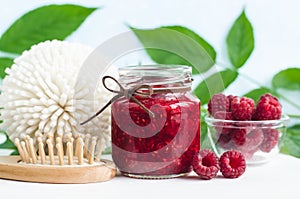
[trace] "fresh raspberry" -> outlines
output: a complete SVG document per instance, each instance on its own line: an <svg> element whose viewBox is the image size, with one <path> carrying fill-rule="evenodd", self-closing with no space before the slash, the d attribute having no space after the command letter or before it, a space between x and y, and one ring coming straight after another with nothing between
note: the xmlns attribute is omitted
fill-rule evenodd
<svg viewBox="0 0 300 199"><path fill-rule="evenodd" d="M257 104L255 114L254 112L253 119L256 120L273 120L280 119L281 117L282 111L282 107L278 99L270 94L269 94L262 95Z"/></svg>
<svg viewBox="0 0 300 199"><path fill-rule="evenodd" d="M277 129L273 129L269 128L267 129L263 129L263 132L264 138L260 146L259 147L261 151L269 153L277 144L279 139L279 131Z"/></svg>
<svg viewBox="0 0 300 199"><path fill-rule="evenodd" d="M218 111L214 114L214 118L217 119L229 120L233 120L232 114L231 112L223 111Z"/></svg>
<svg viewBox="0 0 300 199"><path fill-rule="evenodd" d="M236 147L237 150L241 151L246 158L247 159L251 158L254 152L256 152L259 148L264 139L263 131L260 129L254 129L247 133L246 138L244 144Z"/></svg>
<svg viewBox="0 0 300 199"><path fill-rule="evenodd" d="M232 139L235 144L235 145L240 146L244 145L246 141L246 133L247 135L246 129L241 128L237 128L233 130L232 133Z"/></svg>
<svg viewBox="0 0 300 199"><path fill-rule="evenodd" d="M219 111L229 111L229 100L224 94L220 93L212 96L212 97L208 103L208 110L211 116L212 115L214 118L215 113Z"/></svg>
<svg viewBox="0 0 300 199"><path fill-rule="evenodd" d="M231 123L227 121L221 122L223 121L217 121L219 122L215 122L214 125L217 132L223 134L227 134L231 132L232 130L232 123ZM221 111L219 111L215 113L214 117L215 119L226 120L233 120L231 112Z"/></svg>
<svg viewBox="0 0 300 199"><path fill-rule="evenodd" d="M256 149L245 151L240 152L244 155L244 156L246 160L248 160L252 158L254 154L254 153L258 151L258 148L254 148Z"/></svg>
<svg viewBox="0 0 300 199"><path fill-rule="evenodd" d="M230 150L223 153L220 158L220 170L222 174L225 178L236 178L240 176L245 172L246 168L246 162L244 157L242 153L239 152L234 150Z"/></svg>
<svg viewBox="0 0 300 199"><path fill-rule="evenodd" d="M220 168L219 165L219 160L215 153L210 150L206 149L204 149L194 156L193 163L193 170L203 179L209 180L216 176Z"/></svg>
<svg viewBox="0 0 300 199"><path fill-rule="evenodd" d="M234 97L231 102L231 107L232 115L235 120L243 120L241 121L247 120L251 120L255 110L255 104L253 99L245 97L239 98L241 97Z"/></svg>
<svg viewBox="0 0 300 199"><path fill-rule="evenodd" d="M226 150L232 149L234 146L234 144L232 142L232 138L231 133L227 133L229 134L220 134L219 138L218 136L217 144L222 148Z"/></svg>
<svg viewBox="0 0 300 199"><path fill-rule="evenodd" d="M233 99L233 98L238 97L233 95L228 95L227 97L229 101L229 111L231 111L231 103Z"/></svg>

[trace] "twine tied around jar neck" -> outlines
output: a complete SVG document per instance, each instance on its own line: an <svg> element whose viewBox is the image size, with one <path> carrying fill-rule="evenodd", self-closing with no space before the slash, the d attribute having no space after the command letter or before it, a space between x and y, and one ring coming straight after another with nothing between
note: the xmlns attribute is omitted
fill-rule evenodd
<svg viewBox="0 0 300 199"><path fill-rule="evenodd" d="M153 94L158 94L167 93L174 92L172 93L182 92L186 92L191 90L190 86L186 87L172 88L154 88L150 85L146 84L138 84L132 88L128 89L125 89L114 77L110 76L104 76L102 79L102 83L105 88L109 91L117 94L116 96L112 97L112 99L106 103L103 107L92 116L88 119L79 125L83 125L90 121L99 115L113 102L119 98L123 96L129 100L131 99L135 103L138 105L145 111L153 118L155 117L154 113L146 107L137 99L133 96L137 96L145 98L150 96ZM108 87L106 83L107 78L112 80L118 85L119 89L120 90L115 90ZM190 78L186 81L191 83L194 79Z"/></svg>
<svg viewBox="0 0 300 199"><path fill-rule="evenodd" d="M112 99L98 111L92 116L88 119L79 125L83 125L90 121L96 117L100 114L113 102L119 98L123 96L127 98L128 100L132 100L137 104L152 117L154 117L154 113L146 107L137 99L133 96L147 97L151 96L153 94L153 90L151 86L146 84L137 85L130 89L125 89L114 77L110 76L104 76L102 79L102 83L105 88L109 91L117 94L116 96L112 97ZM106 83L107 78L112 80L119 86L119 90L114 90L108 87Z"/></svg>

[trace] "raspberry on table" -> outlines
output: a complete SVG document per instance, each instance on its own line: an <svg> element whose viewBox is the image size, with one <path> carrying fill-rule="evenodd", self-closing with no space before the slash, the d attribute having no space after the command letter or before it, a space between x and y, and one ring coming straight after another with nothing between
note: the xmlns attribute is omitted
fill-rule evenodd
<svg viewBox="0 0 300 199"><path fill-rule="evenodd" d="M215 153L210 150L206 149L204 149L194 156L193 161L193 170L203 179L209 180L216 176L219 170L219 159L216 155Z"/></svg>
<svg viewBox="0 0 300 199"><path fill-rule="evenodd" d="M239 98L241 97L234 97L231 102L231 108L232 116L235 120L239 120L243 121L246 120L251 120L252 117L255 111L255 104L253 99L245 97Z"/></svg>
<svg viewBox="0 0 300 199"><path fill-rule="evenodd" d="M220 170L222 174L225 178L237 178L243 174L245 172L246 168L246 162L244 157L243 154L235 150L231 150L223 153L220 158Z"/></svg>
<svg viewBox="0 0 300 199"><path fill-rule="evenodd" d="M208 103L208 111L214 118L215 113L219 111L224 111L228 112L229 110L229 99L224 94L221 93L213 95Z"/></svg>
<svg viewBox="0 0 300 199"><path fill-rule="evenodd" d="M269 152L276 146L279 140L279 131L277 129L273 129L269 128L267 129L263 129L263 132L264 138L260 146L259 147L261 151L269 153L267 152Z"/></svg>
<svg viewBox="0 0 300 199"><path fill-rule="evenodd" d="M281 117L282 111L282 107L280 103L277 98L267 93L260 98L257 104L255 112L253 116L253 119L256 120L273 120L280 119Z"/></svg>

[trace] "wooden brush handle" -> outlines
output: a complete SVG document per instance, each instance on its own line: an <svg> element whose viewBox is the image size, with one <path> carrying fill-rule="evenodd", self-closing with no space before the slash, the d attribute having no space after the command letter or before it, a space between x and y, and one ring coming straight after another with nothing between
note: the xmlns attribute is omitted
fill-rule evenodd
<svg viewBox="0 0 300 199"><path fill-rule="evenodd" d="M18 163L21 159L20 156L0 156L0 178L13 180L33 182L54 183L60 183L69 184L82 183L101 182L110 180L115 177L116 173L116 167L112 161L108 160L103 160L103 162L96 163L92 165L65 165L67 166L51 165L32 164Z"/></svg>

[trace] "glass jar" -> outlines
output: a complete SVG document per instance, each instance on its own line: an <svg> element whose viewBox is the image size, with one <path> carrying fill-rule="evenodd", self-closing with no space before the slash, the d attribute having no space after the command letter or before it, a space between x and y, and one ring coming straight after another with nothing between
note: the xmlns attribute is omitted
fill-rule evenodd
<svg viewBox="0 0 300 199"><path fill-rule="evenodd" d="M136 100L126 98L122 97L113 102L111 107L112 115L112 157L115 163L122 174L126 176L140 178L169 178L181 176L188 174L192 169L192 160L195 153L199 152L200 146L200 101L190 93L192 79L191 68L187 66L163 65L152 65L148 66L139 66L119 68L120 84L126 89L131 89L139 85L147 85L151 87L152 94L147 96L133 95ZM151 115L135 101L137 100L154 115ZM142 93L147 91L141 89Z"/></svg>

